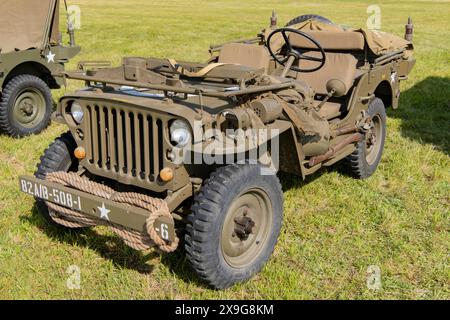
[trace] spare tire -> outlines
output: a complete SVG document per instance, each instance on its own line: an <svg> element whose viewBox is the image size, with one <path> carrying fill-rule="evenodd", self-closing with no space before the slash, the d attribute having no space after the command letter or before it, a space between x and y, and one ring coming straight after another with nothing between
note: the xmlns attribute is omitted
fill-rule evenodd
<svg viewBox="0 0 450 320"><path fill-rule="evenodd" d="M302 15L295 18L290 21L286 24L286 28L287 27L312 19L328 24L332 24L334 23L330 20L322 16L314 14L305 14L307 15Z"/></svg>

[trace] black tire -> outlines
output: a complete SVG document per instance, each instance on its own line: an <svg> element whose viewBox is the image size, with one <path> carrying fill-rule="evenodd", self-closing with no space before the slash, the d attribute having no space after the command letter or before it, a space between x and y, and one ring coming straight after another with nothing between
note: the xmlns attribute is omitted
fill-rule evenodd
<svg viewBox="0 0 450 320"><path fill-rule="evenodd" d="M286 28L287 27L312 19L329 24L334 24L332 21L322 16L314 14L305 14L307 15L302 15L295 18L290 21L286 24Z"/></svg>
<svg viewBox="0 0 450 320"><path fill-rule="evenodd" d="M367 113L373 119L374 127L370 132L366 133L365 138L357 144L357 148L351 155L346 158L347 165L351 173L355 178L362 179L368 178L374 174L380 162L384 148L386 133L387 132L386 125L386 112L384 104L382 100L377 97L370 102ZM368 140L374 131L376 136L375 143L369 143ZM368 145L373 145L374 149L372 151L368 150ZM375 128L378 125L374 122L379 120L379 130Z"/></svg>
<svg viewBox="0 0 450 320"><path fill-rule="evenodd" d="M45 151L43 155L40 159L40 162L37 167L37 171L34 173L36 178L44 180L47 174L52 172L63 171L67 172L70 171L76 171L78 163L73 154L76 147L76 143L69 131L56 139ZM57 225L51 218L49 214L49 210L45 202L39 199L36 199L37 208L40 214L49 222L53 225Z"/></svg>
<svg viewBox="0 0 450 320"><path fill-rule="evenodd" d="M257 165L230 165L218 169L205 182L199 193L195 198L191 213L188 218L185 239L185 247L188 260L198 275L212 287L216 289L224 289L238 282L245 281L261 270L271 256L278 239L282 223L283 211L283 194L280 183L276 175L261 176L261 167ZM270 202L271 213L269 219L263 219L263 209L258 215L262 216L255 218L255 211L250 209L248 216L260 222L260 226L254 225L256 231L249 233L251 237L245 240L235 238L235 232L228 242L251 241L251 245L247 251L233 259L240 259L241 256L249 260L241 268L229 263L222 239L229 234L223 231L235 227L225 223L237 213L236 201L245 197L252 190L264 191ZM264 206L266 210L270 206Z"/></svg>
<svg viewBox="0 0 450 320"><path fill-rule="evenodd" d="M38 134L50 125L50 119L53 108L51 92L46 83L36 76L28 75L20 75L11 79L4 88L0 102L0 130L9 135L15 137L22 137L33 134ZM23 118L17 117L17 112L22 112L16 108L20 108L16 104L19 103L19 99L24 99L22 103L27 103L30 109L23 111Z"/></svg>

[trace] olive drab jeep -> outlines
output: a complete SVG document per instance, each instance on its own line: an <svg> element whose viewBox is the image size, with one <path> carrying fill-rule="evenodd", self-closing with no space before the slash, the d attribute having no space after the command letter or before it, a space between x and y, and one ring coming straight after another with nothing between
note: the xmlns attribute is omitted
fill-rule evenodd
<svg viewBox="0 0 450 320"><path fill-rule="evenodd" d="M39 1L27 0L1 0L0 6L0 130L14 137L22 137L27 135L39 133L49 125L51 114L53 110L53 102L50 89L57 89L64 84L64 78L59 75L64 69L64 65L80 51L80 47L75 46L72 27L69 28L71 46L63 46L61 42L61 36L59 32L59 0L43 0Z"/></svg>
<svg viewBox="0 0 450 320"><path fill-rule="evenodd" d="M250 278L262 269L274 250L283 221L283 192L276 173L282 171L302 178L342 160L354 176L363 179L372 176L381 159L386 135L386 108L398 108L400 82L407 78L415 62L412 42L390 34L361 29L344 28L322 17L309 15L296 18L285 27L277 28L275 15L269 27L252 39L211 46L211 59L205 64L154 58L125 57L121 66L112 68L93 63L80 65L77 71L63 73L67 78L86 81L87 87L60 99L54 117L55 121L67 125L68 131L50 145L42 157L34 177L20 177L20 190L37 198L40 213L51 222L69 228L80 228L105 224L131 247L142 250L155 246L164 252L171 252L183 244L189 262L198 275L212 287L221 289ZM413 30L410 22L406 31Z"/></svg>

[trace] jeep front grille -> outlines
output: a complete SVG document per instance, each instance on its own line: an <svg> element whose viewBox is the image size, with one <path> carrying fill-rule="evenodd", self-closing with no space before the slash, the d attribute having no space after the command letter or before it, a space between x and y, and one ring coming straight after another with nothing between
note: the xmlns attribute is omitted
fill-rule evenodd
<svg viewBox="0 0 450 320"><path fill-rule="evenodd" d="M121 181L143 186L156 180L160 171L163 167L163 120L145 111L131 111L124 107L95 105L86 105L85 131L89 137L86 141L86 151L87 169L104 175L117 177Z"/></svg>

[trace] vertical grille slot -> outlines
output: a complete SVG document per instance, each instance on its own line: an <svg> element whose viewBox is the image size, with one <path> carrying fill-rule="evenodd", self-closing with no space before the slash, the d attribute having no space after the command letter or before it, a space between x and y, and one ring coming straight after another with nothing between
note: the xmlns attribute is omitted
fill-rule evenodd
<svg viewBox="0 0 450 320"><path fill-rule="evenodd" d="M132 165L133 161L132 146L132 135L130 121L130 117L131 115L129 111L125 112L124 120L125 126L125 141L126 157L126 169L125 173L132 174L132 169L133 169Z"/></svg>
<svg viewBox="0 0 450 320"><path fill-rule="evenodd" d="M118 133L116 137L115 136L118 146L118 171L121 173L125 173L125 165L126 167L125 158L126 154L124 146L125 139L124 138L124 112L120 110L117 113L117 131Z"/></svg>
<svg viewBox="0 0 450 320"><path fill-rule="evenodd" d="M93 149L93 141L92 137L93 137L91 121L92 115L92 110L91 106L88 105L86 108L87 112L86 113L86 117L85 121L87 129L86 131L88 135L86 136L88 137L86 151L86 157L88 161L92 164L93 162L93 153L92 155Z"/></svg>
<svg viewBox="0 0 450 320"><path fill-rule="evenodd" d="M98 107L99 121L99 126L100 133L99 131L101 150L100 156L101 162L100 160L99 167L102 168L109 169L109 164L110 166L109 159L108 149L107 132L107 109L104 107Z"/></svg>
<svg viewBox="0 0 450 320"><path fill-rule="evenodd" d="M158 159L159 147L159 139L155 139L158 137L158 131L157 120L154 118L152 118L152 134L153 150L152 154L153 164L153 170L152 175L153 173L153 179L155 179L155 177L160 171L159 164L157 160Z"/></svg>
<svg viewBox="0 0 450 320"><path fill-rule="evenodd" d="M144 179L146 178L145 169L145 158L148 157L144 151L145 147L144 142L144 117L141 113L137 117L137 125L135 125L135 130L137 137L136 136L137 146L136 152L137 162L137 175L140 179Z"/></svg>
<svg viewBox="0 0 450 320"><path fill-rule="evenodd" d="M163 136L163 124L162 120L158 119L157 122L157 135L154 137L158 137L158 152L155 156L155 160L158 164L158 169L159 170L155 171L155 175L158 176L161 169L162 170L163 169L162 164L163 166L163 146L162 142L164 137Z"/></svg>
<svg viewBox="0 0 450 320"><path fill-rule="evenodd" d="M151 118L146 116L144 120L143 118L143 128L144 156L145 154L144 161L144 171L146 175L146 179L147 178L151 179L151 175L153 174L151 163L153 157L152 156L150 151L151 149L150 143L151 139L150 133L151 127Z"/></svg>
<svg viewBox="0 0 450 320"><path fill-rule="evenodd" d="M117 155L117 142L115 138L117 135L116 114L116 110L114 109L108 109L108 136L110 155L110 169L116 172L118 171L117 162L118 162Z"/></svg>
<svg viewBox="0 0 450 320"><path fill-rule="evenodd" d="M97 166L100 162L101 161L100 157L99 146L98 126L98 106L94 106L92 112L91 122L92 138L93 164Z"/></svg>

